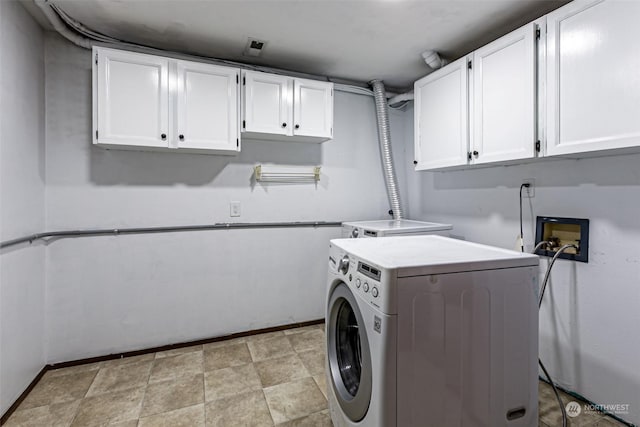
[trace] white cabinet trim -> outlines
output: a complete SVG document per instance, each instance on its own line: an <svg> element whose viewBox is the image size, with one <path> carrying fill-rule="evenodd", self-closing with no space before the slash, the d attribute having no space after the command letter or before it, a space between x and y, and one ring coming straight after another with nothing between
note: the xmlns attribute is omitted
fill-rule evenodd
<svg viewBox="0 0 640 427"><path fill-rule="evenodd" d="M165 58L111 49L101 48L103 49L94 49L94 97L93 101L94 109L94 143L99 144L126 145L133 145L145 147L152 147L167 148L169 137L169 61ZM110 68L113 59L120 59L130 64L134 64L157 67L159 71L158 102L158 128L155 136L145 137L115 134L112 130L109 105L111 98L110 83L111 79ZM160 138L163 133L165 138Z"/></svg>
<svg viewBox="0 0 640 427"><path fill-rule="evenodd" d="M531 23L475 51L473 55L473 95L472 99L473 111L473 123L471 137L471 144L474 154L472 164L479 164L521 159L533 158L535 154L535 144L537 139L535 106L536 102L536 35L537 23ZM515 141L508 141L509 145L508 149L494 152L486 152L484 141L484 116L485 110L484 106L483 65L485 58L504 49L508 48L519 42L523 42L525 51L525 63L526 99L522 100L526 108L526 136L523 140ZM508 110L509 105L503 107ZM509 126L510 122L504 125Z"/></svg>
<svg viewBox="0 0 640 427"><path fill-rule="evenodd" d="M640 145L640 132L633 132L619 133L605 136L561 141L561 127L560 120L563 113L560 109L561 101L561 90L560 86L561 70L561 41L560 32L562 23L592 8L597 7L605 3L616 4L612 1L607 2L603 0L573 2L547 15L547 64L546 68L547 84L546 94L547 100L547 133L546 154L551 155L562 155L583 153L633 147ZM606 116L586 117L583 120L606 120ZM614 63L608 63L604 66L610 69L615 69L618 65ZM636 90L631 86L628 90ZM612 21L610 25L616 25Z"/></svg>
<svg viewBox="0 0 640 427"><path fill-rule="evenodd" d="M468 58L464 57L448 65L444 68L436 71L420 80L415 83L414 91L415 95L415 105L414 109L415 119L414 133L415 165L415 170L423 170L446 167L463 165L467 164L467 154L469 145L469 123L468 100L469 87ZM422 149L422 136L420 127L421 107L421 99L420 88L448 76L453 73L460 73L461 78L459 83L460 97L459 101L460 105L460 117L461 129L459 130L461 141L457 151L457 155L453 157L445 159L426 159Z"/></svg>

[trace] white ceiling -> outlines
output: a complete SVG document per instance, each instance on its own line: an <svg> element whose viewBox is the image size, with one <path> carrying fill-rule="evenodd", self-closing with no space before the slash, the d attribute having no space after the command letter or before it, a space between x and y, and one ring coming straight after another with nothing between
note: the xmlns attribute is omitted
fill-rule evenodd
<svg viewBox="0 0 640 427"><path fill-rule="evenodd" d="M454 0L446 1L420 0L122 0L52 0L66 13L93 30L121 39L173 51L190 53L363 82L376 78L383 79L389 87L406 88L416 79L431 72L419 55L427 49L435 49L448 59L453 60L522 25L564 4L566 0ZM249 37L267 40L261 59L242 56Z"/></svg>

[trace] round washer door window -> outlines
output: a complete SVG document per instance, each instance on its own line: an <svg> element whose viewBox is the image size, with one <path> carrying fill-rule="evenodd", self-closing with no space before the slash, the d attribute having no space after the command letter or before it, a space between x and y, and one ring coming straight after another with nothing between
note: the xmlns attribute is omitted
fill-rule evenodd
<svg viewBox="0 0 640 427"><path fill-rule="evenodd" d="M356 299L346 284L340 283L332 292L329 303L327 332L329 364L331 383L337 399L344 413L353 421L360 421L367 413L371 396L371 358L364 320L358 307Z"/></svg>

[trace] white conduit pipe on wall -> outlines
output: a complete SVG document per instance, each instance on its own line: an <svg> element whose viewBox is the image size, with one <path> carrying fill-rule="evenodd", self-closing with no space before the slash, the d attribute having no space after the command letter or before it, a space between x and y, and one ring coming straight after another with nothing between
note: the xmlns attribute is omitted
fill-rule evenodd
<svg viewBox="0 0 640 427"><path fill-rule="evenodd" d="M49 0L34 0L36 4L41 10L57 32L68 40L76 45L91 50L93 42L91 40L71 31L54 10L50 7Z"/></svg>
<svg viewBox="0 0 640 427"><path fill-rule="evenodd" d="M126 46L130 48L159 52L168 53L160 49L119 40L96 32L74 20L50 0L32 0L39 7L56 31L65 38L77 46L90 50L94 44L102 45L106 43ZM196 58L218 64L284 75L295 75L299 77L331 82L331 78L298 72L285 72L274 68L252 65L206 57L196 56ZM373 96L373 92L369 88L350 84L333 82L336 91ZM192 59L194 56L175 52L181 57ZM386 96L394 96L394 93L390 93Z"/></svg>
<svg viewBox="0 0 640 427"><path fill-rule="evenodd" d="M403 215L395 172L392 157L390 131L388 113L388 108L386 98L384 85L381 80L374 80L369 83L373 89L378 127L378 136L382 163L386 186L392 215L395 220L403 219Z"/></svg>

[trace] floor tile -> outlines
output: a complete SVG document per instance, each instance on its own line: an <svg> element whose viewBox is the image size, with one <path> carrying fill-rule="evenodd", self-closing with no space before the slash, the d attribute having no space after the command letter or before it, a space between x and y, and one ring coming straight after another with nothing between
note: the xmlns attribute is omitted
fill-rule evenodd
<svg viewBox="0 0 640 427"><path fill-rule="evenodd" d="M146 390L141 412L139 417L145 417L182 408L193 406L204 402L204 385L203 374L199 374L192 377L182 377L178 379L149 384Z"/></svg>
<svg viewBox="0 0 640 427"><path fill-rule="evenodd" d="M298 334L293 334L287 336L296 352L317 349L324 349L326 344L324 331L318 330L311 330L313 331L308 331Z"/></svg>
<svg viewBox="0 0 640 427"><path fill-rule="evenodd" d="M250 427L264 427L273 426L273 422L262 390L257 390L226 398L207 403L205 408L206 416L206 427L233 427L237 426Z"/></svg>
<svg viewBox="0 0 640 427"><path fill-rule="evenodd" d="M245 336L246 342L257 341L279 337L285 336L284 331L272 331L274 332L269 332L261 334L251 335L250 335L246 337Z"/></svg>
<svg viewBox="0 0 640 427"><path fill-rule="evenodd" d="M68 427L71 423L79 407L81 400L75 400L75 401L60 403L23 410L16 411L3 426L8 427L28 426L35 427Z"/></svg>
<svg viewBox="0 0 640 427"><path fill-rule="evenodd" d="M539 410L538 412L539 422L551 426L562 426L562 414L558 403L552 388L549 384L539 381ZM571 427L584 427L593 425L594 423L603 418L603 414L596 412L583 412L576 416L567 418L567 425ZM578 402L583 409L584 403L569 395L559 390L564 407L570 402L574 401Z"/></svg>
<svg viewBox="0 0 640 427"><path fill-rule="evenodd" d="M265 396L272 418L276 424L304 417L313 413L321 411L327 408L327 401L312 378L307 378L296 381L278 385L264 389Z"/></svg>
<svg viewBox="0 0 640 427"><path fill-rule="evenodd" d="M588 425L587 427L623 427L627 425L625 424L624 424L610 417L606 416L603 417L593 423Z"/></svg>
<svg viewBox="0 0 640 427"><path fill-rule="evenodd" d="M71 426L74 427L83 427L106 426L110 424L138 419L144 394L144 388L133 389L98 395L85 398L81 403L77 414Z"/></svg>
<svg viewBox="0 0 640 427"><path fill-rule="evenodd" d="M152 361L155 357L155 353L147 353L149 354L144 354L136 356L132 356L114 359L103 362L103 367L109 367L118 366L126 364L135 363L145 361Z"/></svg>
<svg viewBox="0 0 640 427"><path fill-rule="evenodd" d="M285 356L258 362L254 364L260 378L263 387L268 387L302 378L308 377L311 375L299 357L295 354Z"/></svg>
<svg viewBox="0 0 640 427"><path fill-rule="evenodd" d="M279 427L331 427L333 426L328 409L323 411L315 413L305 417L290 421L285 422L277 425Z"/></svg>
<svg viewBox="0 0 640 427"><path fill-rule="evenodd" d="M186 376L191 376L203 373L203 352L198 351L175 356L161 358L155 360L148 383L159 382Z"/></svg>
<svg viewBox="0 0 640 427"><path fill-rule="evenodd" d="M283 331L285 335L290 335L298 333L310 331L315 330L320 330L324 331L324 324L318 324L316 325L311 325L302 327L287 329Z"/></svg>
<svg viewBox="0 0 640 427"><path fill-rule="evenodd" d="M153 361L143 361L101 368L86 395L90 396L142 387L146 386Z"/></svg>
<svg viewBox="0 0 640 427"><path fill-rule="evenodd" d="M262 385L253 364L244 365L222 369L205 373L205 400L210 401L224 398L250 391L260 390Z"/></svg>
<svg viewBox="0 0 640 427"><path fill-rule="evenodd" d="M325 370L326 356L324 351L315 349L297 353L298 355L309 372L313 375L325 375Z"/></svg>
<svg viewBox="0 0 640 427"><path fill-rule="evenodd" d="M49 405L55 403L67 402L83 398L97 374L98 370L91 370L93 371L81 372L74 374L43 378L39 381L20 406L19 409L26 409Z"/></svg>
<svg viewBox="0 0 640 427"><path fill-rule="evenodd" d="M215 348L209 348L204 353L204 370L209 371L214 370L251 363L252 361L250 353L246 343L240 343L236 344Z"/></svg>
<svg viewBox="0 0 640 427"><path fill-rule="evenodd" d="M223 347L225 346L238 344L247 342L245 337L239 337L237 338L232 338L214 342L206 344L204 344L203 348L205 352L208 350L215 348Z"/></svg>
<svg viewBox="0 0 640 427"><path fill-rule="evenodd" d="M204 404L202 404L186 407L163 413L157 414L152 416L141 418L139 419L138 427L204 427L205 425Z"/></svg>
<svg viewBox="0 0 640 427"><path fill-rule="evenodd" d="M252 358L254 362L278 357L294 353L294 350L287 337L283 335L262 340L253 341L249 341L248 345Z"/></svg>
<svg viewBox="0 0 640 427"><path fill-rule="evenodd" d="M194 345L196 346L183 347L154 353L156 359L167 357L175 356L188 353L195 352L204 350L202 345Z"/></svg>
<svg viewBox="0 0 640 427"><path fill-rule="evenodd" d="M137 427L138 425L138 421L136 418L135 420L131 420L122 422L117 422L111 423L107 426L109 427Z"/></svg>
<svg viewBox="0 0 640 427"><path fill-rule="evenodd" d="M84 372L93 371L100 369L103 366L104 362L97 362L95 363L85 364L56 369L49 370L45 373L43 378L56 377Z"/></svg>
<svg viewBox="0 0 640 427"><path fill-rule="evenodd" d="M326 399L328 399L327 386L328 388L327 376L325 375L320 375L318 376L313 376L313 378L317 385L320 390Z"/></svg>

